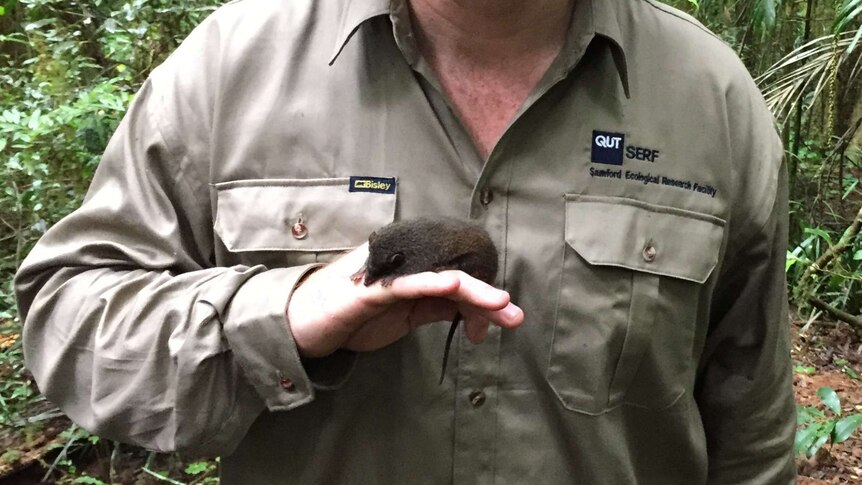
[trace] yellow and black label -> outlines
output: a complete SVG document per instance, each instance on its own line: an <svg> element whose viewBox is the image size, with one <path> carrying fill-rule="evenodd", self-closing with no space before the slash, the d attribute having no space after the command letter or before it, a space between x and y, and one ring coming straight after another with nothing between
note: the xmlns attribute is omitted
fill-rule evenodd
<svg viewBox="0 0 862 485"><path fill-rule="evenodd" d="M368 192L386 194L394 194L396 190L396 179L394 178L371 177L363 176L351 176L349 180L349 192Z"/></svg>

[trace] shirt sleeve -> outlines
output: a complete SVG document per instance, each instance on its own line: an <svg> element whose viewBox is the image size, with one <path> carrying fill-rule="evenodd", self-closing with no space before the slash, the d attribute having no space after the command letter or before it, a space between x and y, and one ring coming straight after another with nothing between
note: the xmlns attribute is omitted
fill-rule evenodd
<svg viewBox="0 0 862 485"><path fill-rule="evenodd" d="M152 78L146 82L108 145L83 206L50 229L22 264L14 282L22 319L25 360L41 391L82 427L99 435L161 451L181 451L196 454L228 454L234 449L262 410L288 410L313 400L314 388L298 354L284 313L289 297L296 284L313 266L272 269L261 266L216 267L213 261L213 222L208 180L190 159L205 156L205 138L191 143L169 143L184 137L170 127L177 124L206 132L206 113L193 105L195 97L168 96ZM203 26L188 40L167 67L158 68L153 77L165 79L164 69L176 69L207 47L207 25Z"/></svg>
<svg viewBox="0 0 862 485"><path fill-rule="evenodd" d="M745 96L737 96L732 107L736 134L737 163L745 167L737 169L740 180L736 215L731 224L728 248L713 297L708 334L700 361L695 395L703 422L708 448L710 484L795 484L793 447L796 421L792 382L785 274L788 222L788 189L781 144L773 128L772 120L752 82L747 84Z"/></svg>

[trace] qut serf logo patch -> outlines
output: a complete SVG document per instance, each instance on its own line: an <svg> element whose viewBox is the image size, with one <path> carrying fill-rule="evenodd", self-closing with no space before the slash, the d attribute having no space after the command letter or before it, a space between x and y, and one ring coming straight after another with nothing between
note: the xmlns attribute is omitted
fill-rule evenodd
<svg viewBox="0 0 862 485"><path fill-rule="evenodd" d="M592 140L592 149L591 162L598 163L616 165L622 165L624 152L624 134L599 131L593 131Z"/></svg>

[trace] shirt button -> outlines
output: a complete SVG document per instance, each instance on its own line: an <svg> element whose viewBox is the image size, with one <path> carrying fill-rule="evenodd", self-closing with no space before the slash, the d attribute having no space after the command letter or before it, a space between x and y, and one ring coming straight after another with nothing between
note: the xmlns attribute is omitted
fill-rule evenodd
<svg viewBox="0 0 862 485"><path fill-rule="evenodd" d="M298 240L304 239L308 234L308 229L304 222L302 215L300 215L297 219L291 226L291 232L294 238Z"/></svg>
<svg viewBox="0 0 862 485"><path fill-rule="evenodd" d="M657 254L657 250L651 240L644 247L642 254L644 260L649 263L653 262L656 258Z"/></svg>
<svg viewBox="0 0 862 485"><path fill-rule="evenodd" d="M492 191L488 189L483 189L480 193L480 203L486 207L492 203L494 196Z"/></svg>
<svg viewBox="0 0 862 485"><path fill-rule="evenodd" d="M280 385L284 391L292 392L295 388L295 385L292 380L286 378L282 378L280 381Z"/></svg>
<svg viewBox="0 0 862 485"><path fill-rule="evenodd" d="M486 399L485 393L482 391L472 391L469 396L469 400L472 406L477 408L482 406Z"/></svg>
<svg viewBox="0 0 862 485"><path fill-rule="evenodd" d="M293 237L299 240L303 239L307 236L308 232L307 226L302 223L296 223L291 226L291 230Z"/></svg>

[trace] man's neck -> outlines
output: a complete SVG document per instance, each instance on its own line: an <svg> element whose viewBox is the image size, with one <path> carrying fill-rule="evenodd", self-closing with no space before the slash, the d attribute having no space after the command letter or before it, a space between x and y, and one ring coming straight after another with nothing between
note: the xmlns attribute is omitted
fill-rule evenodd
<svg viewBox="0 0 862 485"><path fill-rule="evenodd" d="M574 0L409 0L421 52L433 60L437 58L460 59L480 67L508 69L505 64L520 63L522 59L546 55L555 56L564 41L569 23Z"/></svg>
<svg viewBox="0 0 862 485"><path fill-rule="evenodd" d="M442 88L453 108L472 138L480 156L486 160L522 104L543 76L563 46L570 21L574 0L410 0L411 13L419 51L436 73Z"/></svg>

